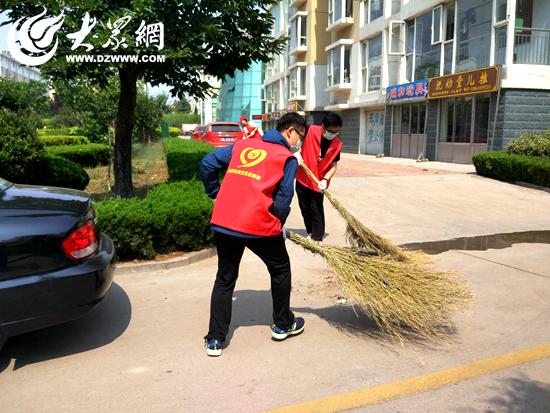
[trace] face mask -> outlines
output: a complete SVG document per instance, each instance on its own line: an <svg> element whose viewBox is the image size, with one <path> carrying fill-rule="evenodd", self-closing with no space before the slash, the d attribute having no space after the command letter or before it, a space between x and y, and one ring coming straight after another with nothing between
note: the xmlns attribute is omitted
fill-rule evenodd
<svg viewBox="0 0 550 413"><path fill-rule="evenodd" d="M333 133L326 131L325 132L324 137L329 140L331 140L337 136L339 134L337 133Z"/></svg>
<svg viewBox="0 0 550 413"><path fill-rule="evenodd" d="M302 146L302 142L300 139L297 144L295 146L291 146L290 149L291 153L295 153L299 151L301 151L300 150Z"/></svg>

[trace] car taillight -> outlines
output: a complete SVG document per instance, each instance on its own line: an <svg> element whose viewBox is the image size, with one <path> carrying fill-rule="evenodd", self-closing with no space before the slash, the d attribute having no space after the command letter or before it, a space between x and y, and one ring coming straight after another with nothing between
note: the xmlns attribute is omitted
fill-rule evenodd
<svg viewBox="0 0 550 413"><path fill-rule="evenodd" d="M73 232L63 241L62 245L63 249L69 258L74 259L80 259L88 256L95 252L98 248L98 244L96 231L94 222L90 219L83 225Z"/></svg>

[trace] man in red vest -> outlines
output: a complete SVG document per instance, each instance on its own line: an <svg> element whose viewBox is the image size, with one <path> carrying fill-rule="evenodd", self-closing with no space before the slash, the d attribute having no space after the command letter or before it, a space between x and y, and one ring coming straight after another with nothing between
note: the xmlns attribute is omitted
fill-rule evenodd
<svg viewBox="0 0 550 413"><path fill-rule="evenodd" d="M325 220L323 202L324 198L323 191L328 188L330 181L337 169L337 163L340 159L340 151L343 145L337 137L343 124L342 119L338 113L330 112L324 118L321 126L312 125L308 129L307 135L300 153L306 166L313 172L320 184L316 184L306 172L300 166L296 176L296 191L301 211L309 238L321 242L325 233Z"/></svg>
<svg viewBox="0 0 550 413"><path fill-rule="evenodd" d="M209 330L204 339L208 356L219 356L222 352L222 345L228 333L231 319L233 293L238 276L239 265L246 246L266 264L271 278L271 290L273 305L273 316L272 337L278 340L301 333L305 323L303 318L294 316L290 309L291 275L290 261L285 245L285 231L284 224L290 212L290 206L294 191L294 180L298 165L293 153L299 150L306 131L306 123L298 113L288 113L281 118L274 129L268 131L259 139L239 140L232 145L212 152L204 157L200 167L200 175L207 194L214 203L211 224L215 236L218 258L218 269L212 293ZM228 169L220 187L219 181L219 170Z"/></svg>
<svg viewBox="0 0 550 413"><path fill-rule="evenodd" d="M264 133L260 127L260 126L256 124L257 123L251 121L247 121L246 117L245 116L241 116L239 122L243 128L244 138L245 139L253 138L262 137Z"/></svg>

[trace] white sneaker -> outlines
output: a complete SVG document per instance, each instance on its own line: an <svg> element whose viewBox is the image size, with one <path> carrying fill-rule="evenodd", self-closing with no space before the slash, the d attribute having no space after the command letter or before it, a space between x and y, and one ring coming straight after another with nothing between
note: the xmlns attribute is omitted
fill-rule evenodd
<svg viewBox="0 0 550 413"><path fill-rule="evenodd" d="M309 233L306 239L311 239L312 234L310 233Z"/></svg>

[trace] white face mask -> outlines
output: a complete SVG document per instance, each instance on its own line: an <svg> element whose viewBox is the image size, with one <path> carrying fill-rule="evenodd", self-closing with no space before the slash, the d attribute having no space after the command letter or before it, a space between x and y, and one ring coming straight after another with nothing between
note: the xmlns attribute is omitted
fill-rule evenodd
<svg viewBox="0 0 550 413"><path fill-rule="evenodd" d="M302 146L302 142L300 139L296 145L290 147L290 149L291 153L295 153L299 151L301 151L300 150Z"/></svg>
<svg viewBox="0 0 550 413"><path fill-rule="evenodd" d="M331 140L335 138L339 133L333 133L326 131L325 132L324 137L329 140Z"/></svg>

